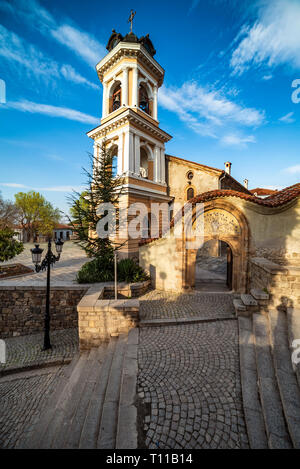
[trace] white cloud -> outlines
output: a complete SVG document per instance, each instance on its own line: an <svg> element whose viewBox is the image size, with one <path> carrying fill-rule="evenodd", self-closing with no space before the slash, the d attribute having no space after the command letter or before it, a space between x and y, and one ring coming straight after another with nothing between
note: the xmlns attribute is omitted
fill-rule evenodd
<svg viewBox="0 0 300 469"><path fill-rule="evenodd" d="M81 122L86 124L99 125L99 119L93 116L69 108L53 106L52 105L36 103L25 100L16 102L8 102L3 109L8 108L15 109L24 112L34 113L47 115L52 117L56 117L67 118L65 119Z"/></svg>
<svg viewBox="0 0 300 469"><path fill-rule="evenodd" d="M291 112L281 117L279 120L285 123L294 123L295 121L294 117L293 119L294 112Z"/></svg>
<svg viewBox="0 0 300 469"><path fill-rule="evenodd" d="M71 65L65 64L61 67L61 72L65 79L71 81L76 84L82 84L97 90L99 89L99 87L85 78L80 75Z"/></svg>
<svg viewBox="0 0 300 469"><path fill-rule="evenodd" d="M284 171L285 172L291 174L300 174L300 164L297 165L285 168Z"/></svg>
<svg viewBox="0 0 300 469"><path fill-rule="evenodd" d="M0 186L12 188L21 189L33 190L43 192L72 192L73 190L77 192L81 192L85 189L84 188L83 186L73 186L67 185L63 186L43 187L38 188L34 187L27 186L22 184L14 183L0 183Z"/></svg>
<svg viewBox="0 0 300 469"><path fill-rule="evenodd" d="M99 43L93 36L74 27L67 24L65 24L55 29L51 30L51 34L57 41L66 46L87 62L90 66L94 67L106 53L104 46Z"/></svg>
<svg viewBox="0 0 300 469"><path fill-rule="evenodd" d="M30 44L13 32L0 25L0 56L9 64L20 65L20 72L24 77L24 69L30 74L30 78L34 77L38 79L42 78L44 81L48 82L52 79L55 83L61 77L76 84L84 85L94 89L98 89L97 85L96 85L80 75L72 66L65 64L61 66L55 61L45 55L41 51L31 44Z"/></svg>
<svg viewBox="0 0 300 469"><path fill-rule="evenodd" d="M273 77L273 75L271 74L267 74L269 75L265 75L261 78L265 81L268 81L272 79Z"/></svg>
<svg viewBox="0 0 300 469"><path fill-rule="evenodd" d="M93 35L79 29L76 25L72 24L70 19L65 18L58 22L49 11L42 7L37 0L5 0L0 8L12 12L20 18L20 20L49 38L49 35L62 45L66 46L87 63L93 67L97 64L106 53L105 46L98 41ZM10 3L15 6L12 10Z"/></svg>
<svg viewBox="0 0 300 469"><path fill-rule="evenodd" d="M12 188L27 188L27 186L23 185L24 184L12 183L0 183L1 186Z"/></svg>
<svg viewBox="0 0 300 469"><path fill-rule="evenodd" d="M242 136L235 134L230 134L223 136L221 139L221 143L226 146L234 146L242 148L246 147L248 143L255 143L256 141L255 137L251 135L249 136Z"/></svg>
<svg viewBox="0 0 300 469"><path fill-rule="evenodd" d="M230 64L235 74L241 74L252 66L266 65L269 67L274 67L281 64L289 64L296 68L300 68L300 50L299 46L300 42L300 4L298 0L270 0L263 3L263 7L259 10L259 18L252 27L243 27L243 31L239 35L243 37L234 51L233 51Z"/></svg>
<svg viewBox="0 0 300 469"><path fill-rule="evenodd" d="M264 112L251 108L244 107L227 98L221 90L209 89L205 88L195 82L186 82L180 88L170 87L162 87L160 91L159 102L162 107L176 113L182 121L186 123L190 128L201 135L216 138L220 138L224 128L244 126L245 127L255 127L260 125L264 122L265 116Z"/></svg>

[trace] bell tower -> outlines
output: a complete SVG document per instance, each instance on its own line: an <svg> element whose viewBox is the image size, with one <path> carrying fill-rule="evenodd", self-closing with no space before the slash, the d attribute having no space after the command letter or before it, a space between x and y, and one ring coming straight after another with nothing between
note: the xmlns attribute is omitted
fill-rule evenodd
<svg viewBox="0 0 300 469"><path fill-rule="evenodd" d="M159 127L158 114L158 89L163 84L164 76L164 70L154 58L156 52L152 42L148 35L139 38L131 31L125 37L113 30L107 45L108 54L97 64L96 68L99 79L103 87L103 96L101 125L89 132L88 136L94 140L94 152L97 157L104 138L107 146L112 152L116 159L117 173L124 179L124 188L128 198L128 204L135 202L141 202L150 207L152 201L162 202L171 200L167 193L166 174L165 145L172 137ZM139 249L136 245L135 252Z"/></svg>

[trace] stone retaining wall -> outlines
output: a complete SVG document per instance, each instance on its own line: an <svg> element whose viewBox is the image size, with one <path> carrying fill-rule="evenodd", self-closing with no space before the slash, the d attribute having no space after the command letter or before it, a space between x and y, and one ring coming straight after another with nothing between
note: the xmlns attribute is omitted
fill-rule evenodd
<svg viewBox="0 0 300 469"><path fill-rule="evenodd" d="M26 335L43 331L44 327L44 318L46 298L46 291L45 287L27 286L29 287L15 286L16 287L0 286L0 338L4 339L9 337ZM78 319L77 306L83 296L87 290L87 286L75 286L68 287L52 287L50 296L51 306L50 310L51 316L51 330L58 330L70 328L76 328L78 325Z"/></svg>
<svg viewBox="0 0 300 469"><path fill-rule="evenodd" d="M106 290L111 290L111 287L106 287L92 286L84 296L77 307L78 313L79 339L80 349L84 350L99 346L103 342L109 340L111 336L118 335L122 333L128 333L130 329L137 327L139 320L139 300L135 299L126 299L114 300L104 299L106 295ZM120 285L118 292L124 294L127 289L131 297L133 291L141 293L150 287L150 281L124 286Z"/></svg>
<svg viewBox="0 0 300 469"><path fill-rule="evenodd" d="M270 296L270 305L276 307L280 307L285 310L288 307L300 308L300 267L288 265L282 265L276 264L265 258L252 258L250 261L250 283L252 288L266 289Z"/></svg>

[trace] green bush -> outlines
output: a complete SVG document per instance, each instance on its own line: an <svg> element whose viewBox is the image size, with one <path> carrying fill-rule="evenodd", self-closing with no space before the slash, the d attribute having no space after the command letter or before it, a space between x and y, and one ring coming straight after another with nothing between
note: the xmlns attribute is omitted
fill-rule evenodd
<svg viewBox="0 0 300 469"><path fill-rule="evenodd" d="M113 262L110 258L106 260L99 258L97 258L83 265L77 275L77 282L81 284L86 283L96 283L114 281L114 267ZM124 259L118 262L118 280L119 282L123 281L127 283L131 283L140 282L148 279L147 275L139 265L131 259Z"/></svg>
<svg viewBox="0 0 300 469"><path fill-rule="evenodd" d="M24 249L23 243L20 242L15 239L14 238L15 232L7 228L0 230L0 262L8 261L8 260L12 259L17 255L21 253Z"/></svg>
<svg viewBox="0 0 300 469"><path fill-rule="evenodd" d="M114 270L113 263L111 259L97 258L83 265L77 275L77 281L79 284L86 283L96 283L112 281L114 280Z"/></svg>
<svg viewBox="0 0 300 469"><path fill-rule="evenodd" d="M118 281L124 281L128 283L132 283L139 282L149 279L147 275L141 267L135 262L131 259L124 259L118 262Z"/></svg>

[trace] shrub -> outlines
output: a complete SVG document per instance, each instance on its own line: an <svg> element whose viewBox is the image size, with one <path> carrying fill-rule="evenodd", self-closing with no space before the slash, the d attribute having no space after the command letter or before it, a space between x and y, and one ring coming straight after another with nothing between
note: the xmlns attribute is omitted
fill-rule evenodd
<svg viewBox="0 0 300 469"><path fill-rule="evenodd" d="M21 253L24 249L23 243L20 242L15 239L14 238L15 232L7 228L0 230L0 261L2 262L7 261L13 258L17 255Z"/></svg>
<svg viewBox="0 0 300 469"><path fill-rule="evenodd" d="M111 259L101 258L97 258L83 265L77 275L76 279L79 284L86 283L96 283L112 281L114 280L114 270L113 263Z"/></svg>
<svg viewBox="0 0 300 469"><path fill-rule="evenodd" d="M148 279L147 275L141 267L135 262L131 259L124 259L118 262L118 281L124 281L128 283L140 282Z"/></svg>
<svg viewBox="0 0 300 469"><path fill-rule="evenodd" d="M112 260L110 259L97 258L83 265L77 275L77 282L81 284L86 283L96 283L114 281L114 266ZM129 283L141 282L148 279L147 275L139 265L131 259L124 259L118 262L118 282L123 281Z"/></svg>

